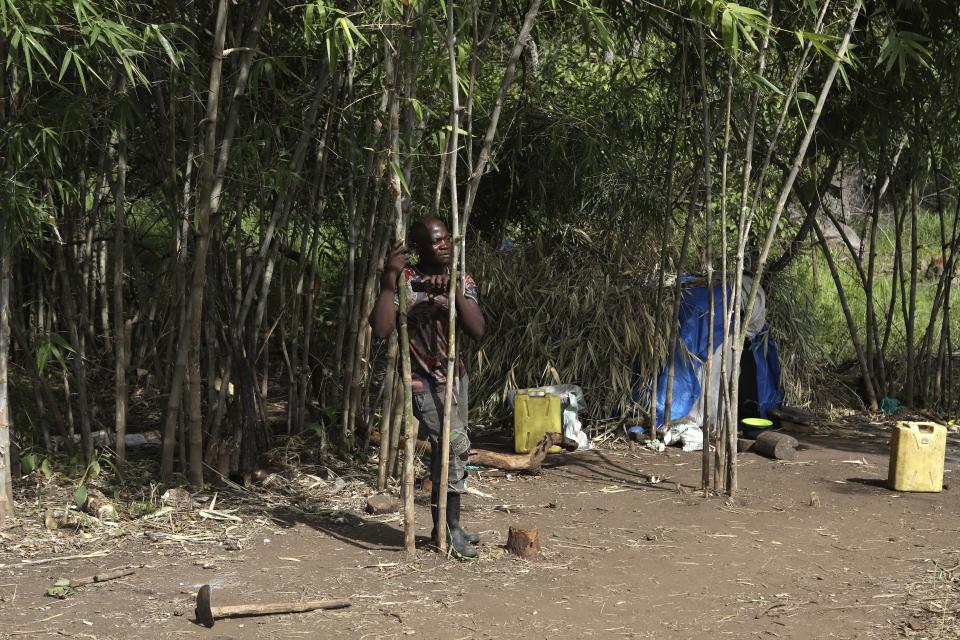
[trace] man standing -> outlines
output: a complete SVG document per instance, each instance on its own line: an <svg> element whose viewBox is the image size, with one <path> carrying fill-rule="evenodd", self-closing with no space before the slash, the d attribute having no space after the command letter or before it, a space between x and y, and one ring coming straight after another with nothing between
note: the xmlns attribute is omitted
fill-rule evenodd
<svg viewBox="0 0 960 640"><path fill-rule="evenodd" d="M440 440L442 436L449 333L449 269L452 257L451 237L444 223L436 217L426 217L415 222L410 231L411 247L420 259L414 267L406 266L409 251L399 244L393 248L386 262L379 294L371 318L373 333L377 338L385 338L395 329L398 303L397 286L405 286L408 305L408 320L414 413L419 420L421 437L427 437L431 443L431 505L434 527L431 538L437 545L441 464ZM479 551L472 545L479 541L479 536L466 533L459 524L461 496L465 489L466 465L470 444L467 432L468 378L464 365L458 356L454 374L449 456L449 472L447 489L447 545L451 553L462 560L476 558ZM463 284L458 283L455 297L458 325L472 339L481 339L485 330L485 321L479 305L476 284L468 274L464 274ZM397 282L402 273L402 284Z"/></svg>

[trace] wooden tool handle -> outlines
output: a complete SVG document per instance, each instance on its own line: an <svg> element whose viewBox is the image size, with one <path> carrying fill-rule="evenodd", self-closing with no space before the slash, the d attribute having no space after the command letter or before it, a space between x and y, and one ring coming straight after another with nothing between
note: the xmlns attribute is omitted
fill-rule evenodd
<svg viewBox="0 0 960 640"><path fill-rule="evenodd" d="M131 568L129 569L121 569L86 577L71 580L69 586L74 587L82 586L87 584L104 582L126 576L134 574L135 570Z"/></svg>
<svg viewBox="0 0 960 640"><path fill-rule="evenodd" d="M282 603L239 605L216 607L212 607L211 611L214 618L238 617L264 615L307 612L308 611L323 609L336 609L345 608L350 606L349 600L341 599L333 600L309 601L301 603Z"/></svg>

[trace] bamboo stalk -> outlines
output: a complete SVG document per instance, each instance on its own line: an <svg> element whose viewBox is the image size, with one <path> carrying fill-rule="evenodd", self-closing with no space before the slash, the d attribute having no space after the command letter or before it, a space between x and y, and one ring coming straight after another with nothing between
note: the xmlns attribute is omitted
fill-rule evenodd
<svg viewBox="0 0 960 640"><path fill-rule="evenodd" d="M486 170L487 165L492 153L492 148L503 106L506 101L508 92L512 83L517 63L531 32L541 4L541 0L531 0L526 12L519 32L514 42L492 111L480 153L468 182L463 210L463 227L467 227L471 215L480 181ZM451 149L456 149L456 145L451 145Z"/></svg>
<svg viewBox="0 0 960 640"><path fill-rule="evenodd" d="M206 267L209 239L211 215L215 207L215 155L217 147L217 126L220 110L220 95L224 45L229 7L227 0L219 0L209 81L206 112L206 130L201 168L200 183L201 193L196 223L195 238L194 268L190 295L189 346L187 357L189 372L189 424L190 458L189 478L192 486L198 489L203 487L203 445L202 382L200 373L202 316L206 279Z"/></svg>
<svg viewBox="0 0 960 640"><path fill-rule="evenodd" d="M668 156L667 171L665 178L666 182L662 204L665 214L662 221L663 225L660 248L660 256L657 287L655 299L655 309L659 310L664 301L665 274L668 264L668 251L671 235L674 183L679 136L681 128L681 122L678 117L672 133ZM650 413L650 425L649 440L658 441L657 428L657 403L659 376L658 360L656 356L656 345L654 345L654 367L651 384ZM686 91L685 75L686 55L686 48L683 46L678 81L678 113L685 113ZM653 335L658 338L661 330L661 313L654 313ZM668 343L666 357L668 359L672 358L673 354ZM668 420L665 404L664 423ZM666 366L669 360L665 360Z"/></svg>
<svg viewBox="0 0 960 640"><path fill-rule="evenodd" d="M119 122L117 126L117 176L114 188L115 212L113 303L115 361L115 450L118 464L125 461L126 449L125 440L129 395L127 379L127 370L129 366L128 335L124 297L124 271L126 212L125 207L127 159L126 106L122 105L118 114ZM121 78L119 91L122 101L126 99L126 78Z"/></svg>
<svg viewBox="0 0 960 640"><path fill-rule="evenodd" d="M71 342L77 352L72 359L72 367L77 388L80 416L82 452L84 461L89 462L93 454L92 434L86 360L86 353L82 343L78 324L76 303L74 298L69 275L67 270L63 239L60 235L59 230L54 221L53 230L55 237L54 249L58 276L61 284L66 313L66 321ZM70 406L70 398L67 394L67 405ZM65 382L68 373L64 370Z"/></svg>
<svg viewBox="0 0 960 640"><path fill-rule="evenodd" d="M392 333L389 338L385 374L382 386L382 397L380 430L381 434L379 448L377 488L381 491L386 488L388 473L388 464L390 456L390 445L392 438L392 432L399 429L399 421L394 422L394 405L395 377L398 353L398 342L396 333Z"/></svg>
<svg viewBox="0 0 960 640"><path fill-rule="evenodd" d="M391 434L388 453L387 466L387 477L399 478L402 472L402 467L399 463L399 456L401 436L401 429L403 422L404 398L402 376L395 378L394 389L392 393L393 399L391 410Z"/></svg>
<svg viewBox="0 0 960 640"><path fill-rule="evenodd" d="M700 176L699 171L692 190L681 243L681 248L676 259L673 303L669 321L667 345L667 373L663 419L663 423L665 430L672 419L672 400L676 363L676 353L678 341L679 325L679 314L682 298L682 274L693 221L695 196L698 189ZM686 87L687 76L688 44L686 29L681 31L681 50L680 85ZM678 118L678 127L683 127L683 116ZM672 212L672 200L668 205ZM685 114L685 110L679 113Z"/></svg>
<svg viewBox="0 0 960 640"><path fill-rule="evenodd" d="M713 228L712 223L712 168L711 161L712 133L709 106L709 87L707 77L705 57L706 51L702 24L697 22L697 31L700 65L700 77L703 91L702 106L703 149L702 156L705 189L704 198L704 209L706 236L704 244L704 260L706 267L707 291L709 296L707 357L704 366L704 376L705 384L701 394L703 402L702 417L702 427L703 439L701 481L704 496L708 495L711 475L710 470L710 413L709 392L713 363L715 303L713 291L714 282L713 278L714 272L712 261Z"/></svg>
<svg viewBox="0 0 960 640"><path fill-rule="evenodd" d="M8 365L10 349L10 324L12 265L12 243L9 237L13 230L6 215L0 219L0 519L15 515L15 506L12 489L12 473L11 444L12 414L10 406L8 375Z"/></svg>
<svg viewBox="0 0 960 640"><path fill-rule="evenodd" d="M906 360L905 403L909 406L914 406L916 398L916 360L915 323L917 304L918 239L917 224L918 226L919 188L915 179L910 184L910 221L911 225L910 242L911 257L908 308L908 313L905 325L906 341Z"/></svg>
<svg viewBox="0 0 960 640"><path fill-rule="evenodd" d="M764 189L765 179L773 155L776 148L788 114L793 104L805 66L808 57L812 49L813 40L807 39L799 61L792 76L790 85L783 97L780 115L773 134L770 138L766 154L760 168L755 187L753 200L748 219L752 220L755 214ZM823 4L812 32L820 33L830 5L828 0Z"/></svg>
<svg viewBox="0 0 960 640"><path fill-rule="evenodd" d="M806 131L772 213L770 225L762 247L745 311L743 316L749 318L756 300L761 284L764 266L777 231L778 224L814 133L825 103L840 67L846 56L850 41L862 4L862 0L855 0L850 15L847 29L842 40L835 59L825 80L808 123ZM868 377L866 381L868 401L872 410L877 411L877 399ZM742 348L746 333L738 326L738 335L735 341L736 357ZM736 390L736 379L734 379L734 390ZM736 394L732 392L731 397L736 398ZM731 489L736 490L735 482ZM863 369L865 363L860 362Z"/></svg>
<svg viewBox="0 0 960 640"><path fill-rule="evenodd" d="M755 86L752 94L749 124L745 141L745 156L737 227L736 262L729 315L724 321L731 324L730 331L732 342L730 353L729 383L726 406L727 410L726 473L725 487L727 494L732 496L738 488L737 468L738 388L740 365L742 350L742 318L750 315L742 313L742 291L746 243L749 237L750 220L747 207L752 168L758 110L759 87ZM763 78L766 66L766 60L770 39L770 30L774 7L774 1L770 0L767 13L767 21L758 61L758 77ZM755 285L759 285L759 277L755 276Z"/></svg>

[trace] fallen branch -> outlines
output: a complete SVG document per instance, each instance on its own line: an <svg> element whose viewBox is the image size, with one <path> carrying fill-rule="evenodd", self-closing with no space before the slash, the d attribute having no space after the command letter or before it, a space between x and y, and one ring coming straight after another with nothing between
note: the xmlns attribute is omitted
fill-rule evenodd
<svg viewBox="0 0 960 640"><path fill-rule="evenodd" d="M96 583L100 583L131 575L135 573L135 569L129 567L117 569L102 573L75 579L59 579L55 582L54 586L47 590L46 595L60 599L64 599L73 593L76 588L90 584Z"/></svg>
<svg viewBox="0 0 960 640"><path fill-rule="evenodd" d="M563 437L561 433L547 433L529 454L514 454L478 449L471 450L468 461L469 464L498 468L507 471L517 472L522 471L531 472L539 469L550 448L554 446L560 446L568 450L574 450L578 447L576 442Z"/></svg>
<svg viewBox="0 0 960 640"><path fill-rule="evenodd" d="M134 574L136 569L128 567L114 570L102 573L75 579L69 581L69 586L74 588L88 584L105 582Z"/></svg>
<svg viewBox="0 0 960 640"><path fill-rule="evenodd" d="M510 472L535 471L539 468L551 447L559 446L568 451L577 450L578 444L574 441L565 437L560 433L547 433L544 437L529 454L515 454L482 449L470 449L468 464L495 468ZM431 443L426 440L416 440L416 450L424 455L429 455L431 448ZM371 434L371 442L379 443L381 434L377 431ZM401 437L401 445L406 439Z"/></svg>

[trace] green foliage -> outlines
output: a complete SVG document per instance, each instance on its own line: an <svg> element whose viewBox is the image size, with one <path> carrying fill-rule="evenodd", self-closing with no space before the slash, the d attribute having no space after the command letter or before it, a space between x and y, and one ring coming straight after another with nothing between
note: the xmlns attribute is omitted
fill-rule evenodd
<svg viewBox="0 0 960 640"><path fill-rule="evenodd" d="M100 453L97 457L93 458L86 467L76 486L73 496L74 503L78 508L82 509L86 503L88 495L86 484L89 480L94 479L100 476L102 470L101 461L109 462L109 458L104 453Z"/></svg>
<svg viewBox="0 0 960 640"><path fill-rule="evenodd" d="M925 44L930 42L930 38L910 31L902 31L892 28L885 37L877 58L876 66L884 66L884 72L888 74L896 64L901 85L905 84L908 68L911 62L929 69L932 54Z"/></svg>
<svg viewBox="0 0 960 640"><path fill-rule="evenodd" d="M728 230L733 232L744 172L757 177L785 101L790 103L749 236L747 253L754 253L768 226L772 205L845 32L851 4L814 0L768 3L691 0L675 3L611 0L547 0L523 48L470 221L470 271L487 274L505 291L489 291L500 356L477 380L485 403L502 391L509 372L530 381L554 370L589 377L603 399L622 397L630 382L627 354L605 350L614 342L642 352L646 369L657 359L663 336L646 336L648 308L623 327L614 316L594 318L584 301L613 302L660 262L675 266L685 214L694 213L694 247L712 241L703 230L703 146L711 154L713 211L726 207ZM380 234L392 226L389 175L399 175L405 210L414 216L431 211L450 125L451 100L446 39L447 11L455 11L462 106L474 86L471 111L460 113L460 181L465 182L468 147L476 158L498 97L504 69L528 3L394 1L354 2L269 3L257 46L244 48L258 3L231 3L221 88L216 154L231 116L236 129L213 226L204 318L211 320L200 360L216 365L266 355L293 380L306 366L324 419L306 428L328 431L338 425L343 355L353 334L366 337L362 305L352 319L341 303L364 298L368 264L375 284ZM98 386L108 386L115 356L99 312L113 299L111 238L117 201L117 131L124 129L128 141L124 301L137 307L131 316L136 367L166 386L189 278L201 174L215 12L211 3L0 0L2 211L13 222L18 277L16 313L48 319L30 335L35 352L27 354L50 385L82 357ZM908 128L913 139L936 148L940 174L951 188L960 159L959 72L955 39L960 21L941 1L869 5L840 68L848 89L831 93L801 175L812 186L833 156L872 170L888 161L892 138ZM829 283L796 263L790 280L807 289L829 355L818 354L807 334L790 362L797 373L806 357L830 361L850 352ZM252 285L255 302L264 301L263 332L232 325L237 301ZM290 352L302 345L308 274L315 274L312 351L299 365ZM398 89L400 158L389 158L385 95ZM515 284L531 275L567 284L584 295L567 307L556 291L541 292L537 283ZM566 331L580 340L548 333L542 342L506 317L511 314ZM277 248L269 286L249 281L258 258ZM151 420L169 389L137 387ZM582 260L610 297L590 293L576 278ZM914 159L901 169L929 186L933 169ZM528 260L492 251L505 235L521 246ZM354 291L343 287L348 246L355 252ZM318 119L305 133L304 118L322 81ZM77 307L79 343L69 338L68 293ZM396 52L403 87L386 76L386 55ZM784 223L772 253L778 255L796 229ZM262 244L275 213L285 216L270 246ZM104 458L83 469L77 501ZM238 96L239 68L252 59L247 90ZM612 273L598 262L614 254L624 273ZM243 412L229 407L224 430L230 433ZM290 164L303 138L305 162L298 170ZM703 107L711 116L712 139L704 143ZM26 464L52 472L49 461L37 454ZM53 273L63 249L67 283ZM671 241L666 257L658 255L663 230ZM730 92L730 145L723 144ZM747 168L747 138L753 130L752 167ZM236 355L233 329L243 343L244 359ZM599 326L610 330L597 341L587 334ZM721 193L719 171L725 160L727 187ZM511 353L513 339L528 346L523 354ZM688 267L705 267L691 248ZM760 68L761 43L768 38L764 70ZM615 247L587 248L600 237ZM865 313L854 291L855 314ZM440 215L450 207L443 192ZM899 324L893 338L903 347Z"/></svg>
<svg viewBox="0 0 960 640"><path fill-rule="evenodd" d="M35 470L39 470L45 478L50 479L54 474L49 459L37 453L29 453L21 456L21 467L24 473L28 474Z"/></svg>

